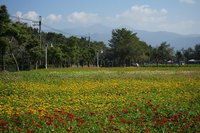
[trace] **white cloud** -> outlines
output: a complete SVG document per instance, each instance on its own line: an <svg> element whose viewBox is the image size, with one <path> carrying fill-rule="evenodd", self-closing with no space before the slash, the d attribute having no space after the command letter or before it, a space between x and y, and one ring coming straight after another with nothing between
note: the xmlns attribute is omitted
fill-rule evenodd
<svg viewBox="0 0 200 133"><path fill-rule="evenodd" d="M39 17L40 15L36 11L29 11L25 13L22 13L23 12L17 11L15 14L16 17L20 17L17 19L17 21L21 21L27 23L28 25L33 26L34 24L36 24L37 21L39 21ZM47 23L47 24L54 24L54 23L57 23L60 22L63 18L62 15L59 14L59 15L55 15L55 14L49 14L46 18L45 16L42 16L42 21L43 23ZM33 22L33 21L36 21L36 22ZM22 18L21 20L20 18ZM28 19L27 21L26 19ZM28 20L30 20L29 22ZM32 22L31 20L33 20ZM35 25L37 27L37 25Z"/></svg>
<svg viewBox="0 0 200 133"><path fill-rule="evenodd" d="M167 11L166 9L163 9L160 11L151 8L147 5L137 6L138 5L131 7L132 8L119 15L117 15L117 18L121 19L122 18L132 20L138 23L142 23L157 22L163 21L166 17Z"/></svg>
<svg viewBox="0 0 200 133"><path fill-rule="evenodd" d="M197 2L194 0L179 0L179 2L189 4L195 4Z"/></svg>
<svg viewBox="0 0 200 133"><path fill-rule="evenodd" d="M97 14L93 13L79 12L74 12L68 15L69 16L65 16L58 14L53 14L53 13L46 16L43 16L42 21L43 22L49 25L61 28L67 26L71 27L76 26L90 26L96 24L100 24L113 27L124 27L152 31L167 31L185 34L192 33L199 33L200 29L199 27L200 23L195 21L189 20L180 20L177 22L172 22L169 17L168 14L168 10L164 8L156 9L158 8L153 8L148 5L135 5L130 8L126 10L125 11L112 16L101 16ZM39 20L39 14L35 11L31 11L24 13L23 13L19 11L15 13L15 16L19 16L20 18L24 18L34 20ZM179 0L180 2L186 1L190 1L196 2L193 0ZM30 21L24 21L31 25L34 24Z"/></svg>
<svg viewBox="0 0 200 133"><path fill-rule="evenodd" d="M17 17L21 17L20 18L22 17L22 12L18 11L15 13L16 18Z"/></svg>
<svg viewBox="0 0 200 133"><path fill-rule="evenodd" d="M39 14L37 12L33 11L30 11L24 14L22 14L22 18L24 18L32 20L39 20Z"/></svg>
<svg viewBox="0 0 200 133"><path fill-rule="evenodd" d="M91 13L79 12L75 12L71 14L67 17L68 22L75 24L88 25L98 23L100 21L100 17L96 14Z"/></svg>
<svg viewBox="0 0 200 133"><path fill-rule="evenodd" d="M82 12L75 12L69 15L68 14L67 21L71 24L73 24L77 26L87 26L101 23L101 24L110 26L115 27L119 27L123 26L130 27L137 29L150 30L157 30L160 28L159 25L165 22L167 17L168 11L164 8L159 9L155 9L147 5L135 5L121 13L118 14L114 16L100 16L97 14Z"/></svg>
<svg viewBox="0 0 200 133"><path fill-rule="evenodd" d="M18 21L19 21L27 23L29 26L33 26L34 22L32 21L39 21L39 14L35 11L28 11L28 12L23 14L23 13L19 11L18 10L15 14L16 17L20 17L19 18L15 20Z"/></svg>
<svg viewBox="0 0 200 133"><path fill-rule="evenodd" d="M15 13L16 18L17 17L19 17L20 22L21 21L25 21L25 22L30 23L32 19L34 21L39 21L39 14L38 13L34 11L30 11L26 13L23 14L22 12L18 11ZM22 20L21 20L20 19L21 17L22 19ZM26 19L28 20L23 20L24 19ZM30 21L28 21L29 19Z"/></svg>
<svg viewBox="0 0 200 133"><path fill-rule="evenodd" d="M169 12L164 8L162 10L161 8L161 13L166 14Z"/></svg>
<svg viewBox="0 0 200 133"><path fill-rule="evenodd" d="M46 18L45 21L47 21L49 23L57 23L61 21L62 19L62 15L49 14Z"/></svg>
<svg viewBox="0 0 200 133"><path fill-rule="evenodd" d="M164 10L164 8L160 10L154 9L147 5L140 5L142 6L134 5L136 6L132 6L131 8L124 12L120 14L116 15L115 20L116 21L126 24L130 26L137 25L148 25L153 23L154 24L159 23L165 20L168 12L165 8Z"/></svg>

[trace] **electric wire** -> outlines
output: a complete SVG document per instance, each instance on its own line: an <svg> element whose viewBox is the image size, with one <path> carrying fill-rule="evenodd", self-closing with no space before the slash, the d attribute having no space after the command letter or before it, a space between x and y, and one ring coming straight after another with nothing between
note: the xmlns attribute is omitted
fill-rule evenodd
<svg viewBox="0 0 200 133"><path fill-rule="evenodd" d="M83 37L88 38L91 40L91 38L90 37L90 36L81 35L68 33L58 29L52 27L47 24L46 25L43 21L41 24L42 26L51 30L55 32L70 36L78 37L79 38ZM20 20L29 21L35 23L39 23L39 20L37 20L29 19L17 16L12 16L10 15L11 18L14 18L19 20L20 22ZM92 40L92 41L96 41L94 40Z"/></svg>
<svg viewBox="0 0 200 133"><path fill-rule="evenodd" d="M40 22L37 20L35 20L24 18L16 16L9 16L12 18L16 18L16 19L29 21L36 22Z"/></svg>

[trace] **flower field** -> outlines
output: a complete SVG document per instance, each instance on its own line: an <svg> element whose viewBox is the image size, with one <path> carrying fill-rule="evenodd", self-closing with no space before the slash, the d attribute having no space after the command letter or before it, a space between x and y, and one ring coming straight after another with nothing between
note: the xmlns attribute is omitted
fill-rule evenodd
<svg viewBox="0 0 200 133"><path fill-rule="evenodd" d="M65 132L113 132L127 133L142 132L148 133L159 132L167 133L182 132L200 132L200 67L173 67L171 68L84 68L55 69L45 70L39 70L10 73L6 72L0 73L0 132L25 132L29 133L34 132L56 132L60 133Z"/></svg>

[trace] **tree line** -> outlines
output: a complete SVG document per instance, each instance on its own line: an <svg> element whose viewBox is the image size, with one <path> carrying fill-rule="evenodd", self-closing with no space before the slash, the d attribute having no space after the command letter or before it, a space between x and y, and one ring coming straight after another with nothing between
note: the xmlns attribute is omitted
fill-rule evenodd
<svg viewBox="0 0 200 133"><path fill-rule="evenodd" d="M1 70L28 70L32 69L45 68L45 55L46 53L45 48L47 48L48 58L47 62L50 67L56 67L89 66L87 67L100 65L104 67L125 66L131 66L135 63L143 64L148 63L165 64L169 61L173 61L177 63L186 62L191 59L200 60L200 44L196 44L194 48L183 49L176 51L166 42L161 43L158 47L153 47L145 42L140 40L137 36L137 34L125 28L117 29L112 30L112 36L109 41L109 45L104 44L104 42L98 41L91 41L89 38L83 37L80 38L75 36L67 37L62 34L53 32L43 32L39 33L38 29L32 27L25 23L19 22L15 22L11 21L5 4L0 7L0 52L1 56L0 60ZM41 34L42 38L40 41L40 35Z"/></svg>

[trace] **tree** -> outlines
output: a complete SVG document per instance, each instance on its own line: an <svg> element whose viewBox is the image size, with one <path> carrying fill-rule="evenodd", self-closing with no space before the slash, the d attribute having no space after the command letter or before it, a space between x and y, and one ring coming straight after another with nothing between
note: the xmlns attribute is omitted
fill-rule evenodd
<svg viewBox="0 0 200 133"><path fill-rule="evenodd" d="M112 31L112 39L108 42L110 42L109 46L110 46L114 53L114 59L117 64L115 65L119 66L123 66L124 64L129 65L130 65L131 61L135 60L136 62L137 57L137 53L139 42L139 38L135 35L138 33L133 33L133 32L124 28L120 29L116 29Z"/></svg>
<svg viewBox="0 0 200 133"><path fill-rule="evenodd" d="M50 42L54 44L65 44L66 42L66 37L64 35L53 32L49 32L45 35L47 36L45 37L47 42Z"/></svg>
<svg viewBox="0 0 200 133"><path fill-rule="evenodd" d="M176 51L176 54L175 55L177 63L180 65L180 62L184 60L184 57L182 52L180 51Z"/></svg>
<svg viewBox="0 0 200 133"><path fill-rule="evenodd" d="M1 27L0 34L0 45L1 61L1 68L4 72L5 68L5 63L4 56L5 56L8 45L8 41L7 40L4 36L6 31L6 27L10 21L9 16L7 9L8 8L4 5L0 6L0 29Z"/></svg>
<svg viewBox="0 0 200 133"><path fill-rule="evenodd" d="M102 54L104 53L102 53L104 50L106 46L105 45L102 41L96 42L98 41L95 41L91 42L91 48L93 49L90 49L94 51L91 51L90 55L91 53L91 59L93 59L95 63L93 64L96 64L97 68L99 65L98 65L100 61L100 58L102 61Z"/></svg>
<svg viewBox="0 0 200 133"><path fill-rule="evenodd" d="M150 54L151 46L149 46L145 43L147 42L141 41L139 41L135 47L135 49L137 49L135 52L135 61L139 63L149 62L150 58Z"/></svg>
<svg viewBox="0 0 200 133"><path fill-rule="evenodd" d="M183 50L183 53L186 60L187 63L188 61L188 60L196 58L195 57L195 53L193 49L194 48L189 48L185 50Z"/></svg>
<svg viewBox="0 0 200 133"><path fill-rule="evenodd" d="M27 31L27 25L22 23L17 23L19 22L7 25L7 28L5 34L9 39L9 50L12 57L15 63L17 71L21 70L20 69L19 62L23 62L24 60L24 56L22 56L26 53L25 48L25 43L29 37L28 35L29 35ZM23 67L23 63L21 63L22 69Z"/></svg>
<svg viewBox="0 0 200 133"><path fill-rule="evenodd" d="M5 37L0 37L0 46L1 60L1 70L5 71L5 63L4 56L5 56L8 45L8 42L7 42Z"/></svg>
<svg viewBox="0 0 200 133"><path fill-rule="evenodd" d="M131 66L133 62L134 63L143 63L149 61L150 57L149 59L150 51L151 47L146 44L146 42L142 41L141 42L137 36L136 37L137 33L133 33L133 32L124 28L120 29L113 30L112 34L112 38L110 41L110 45L111 49L110 50L113 51L114 61L112 61L112 65L115 64L118 66L122 66L126 65L127 66ZM109 50L110 55L108 56L112 55Z"/></svg>
<svg viewBox="0 0 200 133"><path fill-rule="evenodd" d="M51 62L49 63L56 65L54 66L58 66L62 67L63 65L63 63L65 60L66 55L64 54L62 49L60 48L64 48L63 45L59 44L61 45L55 44L53 44L50 48L49 45L47 51L48 49L48 62Z"/></svg>
<svg viewBox="0 0 200 133"><path fill-rule="evenodd" d="M194 50L195 58L196 60L200 60L200 44L196 44Z"/></svg>
<svg viewBox="0 0 200 133"><path fill-rule="evenodd" d="M158 63L164 64L162 63L167 63L168 60L172 60L173 56L173 48L170 47L170 44L167 44L167 42L162 42L159 47L154 48L152 52L153 52L152 55L154 57L152 57L157 64L158 66Z"/></svg>
<svg viewBox="0 0 200 133"><path fill-rule="evenodd" d="M38 67L38 61L42 59L44 56L44 50L38 46L36 47L34 47L30 49L30 54L35 63L35 69L39 68Z"/></svg>
<svg viewBox="0 0 200 133"><path fill-rule="evenodd" d="M0 36L1 36L5 33L7 24L10 22L9 15L7 9L8 8L4 5L0 6L0 25L1 29L0 32Z"/></svg>
<svg viewBox="0 0 200 133"><path fill-rule="evenodd" d="M76 37L71 36L73 37L68 38L67 43L67 47L68 45L70 52L69 50L70 62L70 66L72 66L72 64L76 64L78 68L79 64L80 58L80 52L81 48L79 47L80 41L80 39Z"/></svg>
<svg viewBox="0 0 200 133"><path fill-rule="evenodd" d="M113 67L114 65L114 53L112 49L110 48L105 48L104 51L104 58L103 59L105 63L104 63L106 67Z"/></svg>

